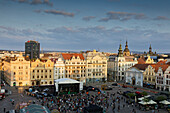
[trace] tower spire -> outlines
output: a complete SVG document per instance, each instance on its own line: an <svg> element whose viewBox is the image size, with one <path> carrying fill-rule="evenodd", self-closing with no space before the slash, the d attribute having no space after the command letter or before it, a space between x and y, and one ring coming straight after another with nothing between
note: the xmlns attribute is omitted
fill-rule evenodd
<svg viewBox="0 0 170 113"><path fill-rule="evenodd" d="M119 48L118 53L118 57L123 57L122 47L121 42Z"/></svg>

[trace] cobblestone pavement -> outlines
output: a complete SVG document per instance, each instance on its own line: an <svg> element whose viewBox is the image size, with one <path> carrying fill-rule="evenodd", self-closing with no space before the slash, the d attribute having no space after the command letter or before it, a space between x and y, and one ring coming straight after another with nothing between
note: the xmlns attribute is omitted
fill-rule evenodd
<svg viewBox="0 0 170 113"><path fill-rule="evenodd" d="M34 97L28 96L23 93L23 89L24 90L22 87L17 89L14 87L5 86L5 89L8 89L12 91L12 95L7 96L5 99L1 100L0 101L0 113L3 113L4 106L6 109L6 111L14 109L19 109L19 103L32 101L35 100L36 102L36 104L40 104L36 98ZM133 113L132 110L135 109L136 111L136 113L152 113L152 111L143 111L139 110L136 106L129 105L122 100L121 99L120 104L119 104L116 101L116 106L114 111L113 111L111 106L108 108L107 113L129 113ZM114 88L111 91L106 91L106 93L109 92L109 94L111 94L115 93L120 90L123 92L124 91L137 91L130 88L123 88L116 86L110 86ZM95 84L88 84L88 86L91 85L95 87L101 88L101 83L97 83ZM15 100L14 106L12 105L10 100L13 99ZM160 110L159 113L168 113L168 112L164 110ZM121 105L120 106L120 111L118 112L118 105ZM89 94L95 94L95 92L91 92L90 90ZM151 95L155 95L153 93L149 92L147 92ZM111 103L111 97L109 100L109 103ZM105 84L111 85L111 83L107 83ZM125 104L125 106L123 109L123 104ZM155 113L158 113L158 111L155 111ZM117 93L116 96L119 96ZM140 91L142 90L137 90Z"/></svg>
<svg viewBox="0 0 170 113"><path fill-rule="evenodd" d="M6 108L6 112L7 111L15 109L17 109L18 111L19 107L19 103L25 102L29 102L30 100L34 101L33 100L37 101L38 100L34 97L28 96L23 93L23 89L24 90L22 87L17 89L15 87L11 87L6 85L5 87L2 87L11 91L12 91L12 94L8 96L5 97L7 98L0 100L0 113L3 113L4 112L4 108ZM11 99L14 99L14 105L12 105Z"/></svg>

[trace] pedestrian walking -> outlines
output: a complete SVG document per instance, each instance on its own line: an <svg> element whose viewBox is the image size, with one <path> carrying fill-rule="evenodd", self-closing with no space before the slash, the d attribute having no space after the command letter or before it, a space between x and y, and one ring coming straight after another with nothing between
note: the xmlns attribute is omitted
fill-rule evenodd
<svg viewBox="0 0 170 113"><path fill-rule="evenodd" d="M4 113L6 113L6 108L4 106Z"/></svg>

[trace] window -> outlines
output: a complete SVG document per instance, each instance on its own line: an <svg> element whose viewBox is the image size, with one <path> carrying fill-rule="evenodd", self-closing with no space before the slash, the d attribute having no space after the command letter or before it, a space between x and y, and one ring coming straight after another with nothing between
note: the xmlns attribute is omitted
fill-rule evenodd
<svg viewBox="0 0 170 113"><path fill-rule="evenodd" d="M40 71L43 72L43 70Z"/></svg>
<svg viewBox="0 0 170 113"><path fill-rule="evenodd" d="M43 76L40 77L43 78Z"/></svg>
<svg viewBox="0 0 170 113"><path fill-rule="evenodd" d="M52 84L52 81L50 81L50 84Z"/></svg>
<svg viewBox="0 0 170 113"><path fill-rule="evenodd" d="M48 77L51 78L51 75Z"/></svg>
<svg viewBox="0 0 170 113"><path fill-rule="evenodd" d="M47 84L47 82L44 83Z"/></svg>
<svg viewBox="0 0 170 113"><path fill-rule="evenodd" d="M51 73L51 70L50 71Z"/></svg>
<svg viewBox="0 0 170 113"><path fill-rule="evenodd" d="M34 74L34 69L33 72Z"/></svg>
<svg viewBox="0 0 170 113"><path fill-rule="evenodd" d="M14 71L14 76L16 74Z"/></svg>
<svg viewBox="0 0 170 113"><path fill-rule="evenodd" d="M167 77L165 78L168 78L168 74Z"/></svg>
<svg viewBox="0 0 170 113"><path fill-rule="evenodd" d="M39 78L39 76L36 77Z"/></svg>
<svg viewBox="0 0 170 113"><path fill-rule="evenodd" d="M45 78L47 78L47 75L45 75Z"/></svg>
<svg viewBox="0 0 170 113"><path fill-rule="evenodd" d="M36 71L39 72L39 70Z"/></svg>
<svg viewBox="0 0 170 113"><path fill-rule="evenodd" d="M34 76L33 77L34 79Z"/></svg>

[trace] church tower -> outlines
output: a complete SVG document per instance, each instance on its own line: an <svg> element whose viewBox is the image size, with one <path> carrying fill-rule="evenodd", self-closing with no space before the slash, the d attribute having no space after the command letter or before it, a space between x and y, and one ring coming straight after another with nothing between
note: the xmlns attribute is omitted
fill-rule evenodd
<svg viewBox="0 0 170 113"><path fill-rule="evenodd" d="M125 48L123 52L123 55L126 56L130 56L130 52L128 48L128 44L126 39L126 43Z"/></svg>
<svg viewBox="0 0 170 113"><path fill-rule="evenodd" d="M149 51L149 55L153 55L151 44L150 43Z"/></svg>
<svg viewBox="0 0 170 113"><path fill-rule="evenodd" d="M123 51L122 53L123 49L122 51L122 45L120 44L118 52L118 57L123 57Z"/></svg>

